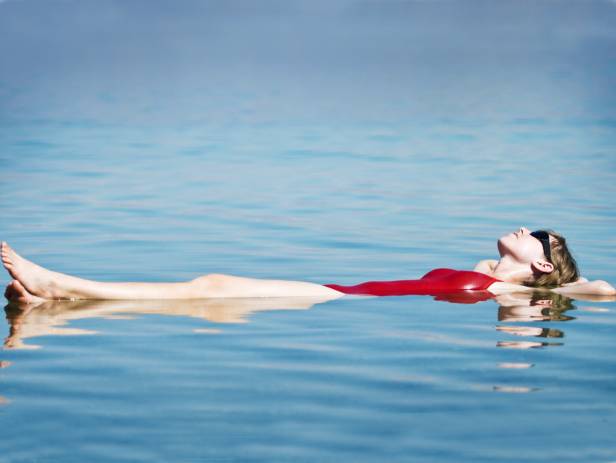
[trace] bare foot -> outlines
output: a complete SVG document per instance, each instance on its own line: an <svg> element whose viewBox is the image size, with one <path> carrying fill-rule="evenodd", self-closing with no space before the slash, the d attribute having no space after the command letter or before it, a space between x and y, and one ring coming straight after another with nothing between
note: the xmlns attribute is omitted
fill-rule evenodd
<svg viewBox="0 0 616 463"><path fill-rule="evenodd" d="M29 293L18 280L14 280L7 286L4 294L7 300L18 303L23 304L27 304L40 303L46 300L37 296L36 296Z"/></svg>
<svg viewBox="0 0 616 463"><path fill-rule="evenodd" d="M55 298L54 289L56 280L55 273L37 265L30 261L18 255L6 242L2 242L0 252L2 263L11 276L18 281L25 292L32 296L37 296L48 299Z"/></svg>

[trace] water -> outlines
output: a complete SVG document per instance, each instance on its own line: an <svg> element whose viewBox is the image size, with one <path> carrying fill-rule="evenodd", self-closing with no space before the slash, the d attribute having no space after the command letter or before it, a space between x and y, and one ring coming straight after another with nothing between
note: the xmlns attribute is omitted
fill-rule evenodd
<svg viewBox="0 0 616 463"><path fill-rule="evenodd" d="M346 299L310 306L312 301L261 301L56 304L23 314L7 307L1 390L5 461L326 461L330 460L451 461L610 461L616 457L612 430L615 418L614 302L575 301L552 318L525 301L501 304L494 300L471 305L433 301L429 296L368 299ZM550 225L569 236L585 275L615 282L612 208L614 174L610 157L580 158L561 152L556 163L550 152L531 152L525 160L493 157L490 170L479 168L489 157L481 141L466 149L464 164L432 140L435 158L374 140L353 127L346 136L311 126L319 141L298 142L306 128L282 127L245 134L260 134L265 141L245 148L219 134L219 148L182 157L183 143L200 144L197 132L133 132L112 128L34 128L43 134L36 140L23 131L6 130L3 163L11 173L2 180L3 237L32 259L51 268L101 280L177 281L213 271L253 276L348 283L370 279L411 278L434 266L471 267L478 258L495 256L495 238L517 225ZM540 181L536 165L578 173ZM354 140L347 152L322 145L335 136ZM483 130L512 131L507 125L472 129L479 139ZM569 137L584 137L587 128L566 127ZM422 128L429 133L461 130L455 126ZM133 144L140 138L150 143L147 153ZM523 192L514 194L522 178L529 179ZM568 200L559 208L566 183ZM513 153L516 143L500 148Z"/></svg>
<svg viewBox="0 0 616 463"><path fill-rule="evenodd" d="M205 10L190 1L174 12L159 4L100 2L90 13L74 2L58 3L45 19L33 13L41 4L0 1L0 29L7 73L0 73L0 236L28 258L55 270L100 280L180 281L211 272L345 284L368 280L414 278L435 267L472 268L479 259L496 257L496 238L520 226L554 228L568 237L585 277L616 282L615 249L616 146L610 18L615 14L611 2L596 3L582 15L575 3L562 2L556 20L550 16L549 3L480 11L493 20L506 14L510 28L488 21L480 28L470 16L479 7L450 5L467 19L453 22L428 2L394 3L382 9L360 2L340 2L331 11L322 5L287 7L283 23L264 5L245 16L246 5ZM299 299L50 303L26 312L9 305L0 332L6 343L0 355L0 462L261 461L616 462L616 412L615 301L560 298L501 299L469 304L411 297L347 298L323 303ZM201 27L211 12L218 20L208 28ZM46 54L36 45L47 33ZM104 40L95 34L109 29L115 32Z"/></svg>

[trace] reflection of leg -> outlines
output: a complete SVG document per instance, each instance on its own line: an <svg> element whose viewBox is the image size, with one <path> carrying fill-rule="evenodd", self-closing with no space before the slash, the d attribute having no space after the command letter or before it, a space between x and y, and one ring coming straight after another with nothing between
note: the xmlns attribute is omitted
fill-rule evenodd
<svg viewBox="0 0 616 463"><path fill-rule="evenodd" d="M8 335L4 340L4 346L6 349L21 348L29 347L25 346L21 338L23 323L34 309L39 307L44 303L23 303L25 301L13 299L17 293L15 293L14 285L10 284L7 287L7 291L14 296L11 302L15 302L18 304L10 304L5 307L6 320L7 320L9 327Z"/></svg>

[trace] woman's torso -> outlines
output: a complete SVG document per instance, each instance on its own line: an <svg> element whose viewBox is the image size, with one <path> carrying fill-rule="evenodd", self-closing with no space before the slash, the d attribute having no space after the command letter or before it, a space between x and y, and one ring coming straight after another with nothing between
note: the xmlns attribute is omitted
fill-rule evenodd
<svg viewBox="0 0 616 463"><path fill-rule="evenodd" d="M382 296L425 295L436 295L446 293L452 293L464 291L487 291L491 285L499 280L480 272L439 268L429 272L419 279L411 280L379 281L371 281L349 286L333 284L323 285L346 294Z"/></svg>

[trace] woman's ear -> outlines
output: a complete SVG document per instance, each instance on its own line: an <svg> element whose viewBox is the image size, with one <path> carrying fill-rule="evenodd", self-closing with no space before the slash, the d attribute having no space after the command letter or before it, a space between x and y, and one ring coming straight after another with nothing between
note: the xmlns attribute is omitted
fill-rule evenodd
<svg viewBox="0 0 616 463"><path fill-rule="evenodd" d="M531 263L533 270L533 271L537 272L546 273L550 273L554 270L554 266L552 263L545 260L536 260Z"/></svg>

